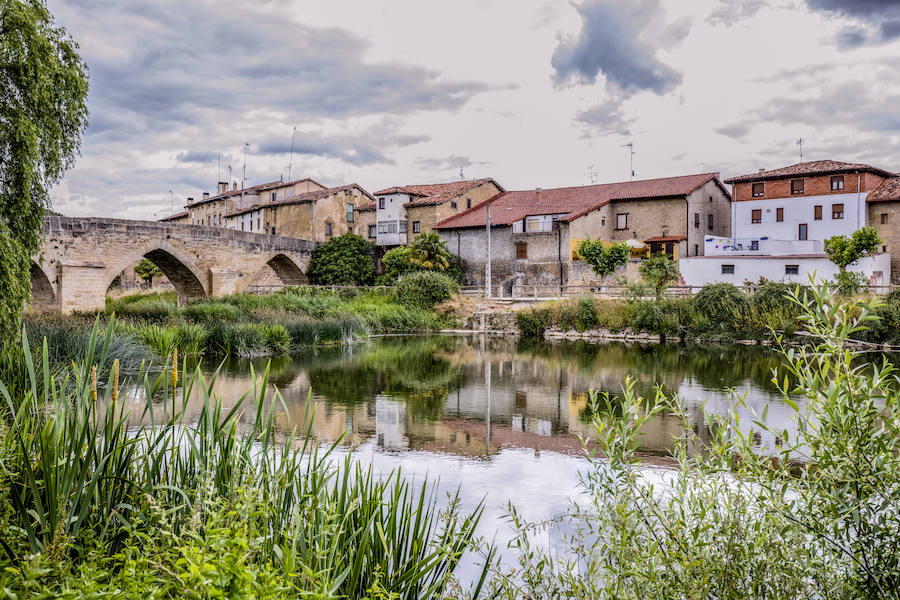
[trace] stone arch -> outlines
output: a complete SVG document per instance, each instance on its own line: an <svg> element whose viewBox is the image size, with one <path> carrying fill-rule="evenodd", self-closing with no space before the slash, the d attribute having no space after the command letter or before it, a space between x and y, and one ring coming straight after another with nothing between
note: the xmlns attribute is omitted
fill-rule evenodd
<svg viewBox="0 0 900 600"><path fill-rule="evenodd" d="M285 286L309 285L309 281L306 275L296 262L284 254L280 253L269 259L266 263L276 274Z"/></svg>
<svg viewBox="0 0 900 600"><path fill-rule="evenodd" d="M33 310L41 312L59 310L59 300L50 278L44 269L33 260L30 267L31 289L32 296L29 305Z"/></svg>
<svg viewBox="0 0 900 600"><path fill-rule="evenodd" d="M168 243L162 242L155 242L142 248L116 264L114 268L108 271L104 290L108 289L115 278L126 268L138 262L143 258L150 260L165 274L175 289L180 303L189 299L206 297L208 293L200 271L182 254Z"/></svg>

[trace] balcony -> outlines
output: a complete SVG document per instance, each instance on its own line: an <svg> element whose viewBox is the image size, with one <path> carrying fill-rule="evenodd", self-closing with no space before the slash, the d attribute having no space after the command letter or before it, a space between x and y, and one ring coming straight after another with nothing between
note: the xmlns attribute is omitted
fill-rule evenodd
<svg viewBox="0 0 900 600"><path fill-rule="evenodd" d="M407 235L408 225L408 221L404 220L385 220L377 222L376 237L376 245L381 246L391 246L406 245L408 237Z"/></svg>
<svg viewBox="0 0 900 600"><path fill-rule="evenodd" d="M800 255L817 255L824 254L824 243L820 240L775 240L762 236L758 238L727 238L707 235L704 239L704 255L709 256L731 256L738 255L761 256Z"/></svg>

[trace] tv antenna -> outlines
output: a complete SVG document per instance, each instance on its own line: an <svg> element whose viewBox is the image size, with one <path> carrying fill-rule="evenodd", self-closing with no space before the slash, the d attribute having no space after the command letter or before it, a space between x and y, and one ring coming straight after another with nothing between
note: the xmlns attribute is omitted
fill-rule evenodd
<svg viewBox="0 0 900 600"><path fill-rule="evenodd" d="M462 164L459 169L459 175L460 181L464 181L465 179L464 170Z"/></svg>
<svg viewBox="0 0 900 600"><path fill-rule="evenodd" d="M587 171L589 179L591 185L596 184L597 176L595 168L595 163L587 167Z"/></svg>
<svg viewBox="0 0 900 600"><path fill-rule="evenodd" d="M241 184L242 191L245 187L246 177L246 173L247 151L250 143L244 143L243 151L244 155L243 167L242 186Z"/></svg>
<svg viewBox="0 0 900 600"><path fill-rule="evenodd" d="M218 180L216 181L220 181L222 180L221 175L221 157L220 152L217 152L218 172Z"/></svg>
<svg viewBox="0 0 900 600"><path fill-rule="evenodd" d="M290 157L288 169L288 181L291 181L292 164L292 160L294 145L294 140L296 132L296 126L293 127L292 136L290 150Z"/></svg>
<svg viewBox="0 0 900 600"><path fill-rule="evenodd" d="M628 142L630 143L625 144L619 147L625 147L629 148L630 170L630 179L633 180L634 176L633 158L635 154L634 150L634 146L633 142Z"/></svg>
<svg viewBox="0 0 900 600"><path fill-rule="evenodd" d="M800 153L800 160L802 163L803 157L803 138L801 137L799 138L798 138L796 143L799 147Z"/></svg>

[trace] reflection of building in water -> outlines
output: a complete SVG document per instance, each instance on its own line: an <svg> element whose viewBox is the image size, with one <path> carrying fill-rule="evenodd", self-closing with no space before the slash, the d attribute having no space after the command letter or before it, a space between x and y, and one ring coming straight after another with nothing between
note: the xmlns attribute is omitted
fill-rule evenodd
<svg viewBox="0 0 900 600"><path fill-rule="evenodd" d="M376 423L376 438L378 446L393 450L406 449L409 445L409 439L405 436L406 431L407 411L404 403L380 395L375 399Z"/></svg>

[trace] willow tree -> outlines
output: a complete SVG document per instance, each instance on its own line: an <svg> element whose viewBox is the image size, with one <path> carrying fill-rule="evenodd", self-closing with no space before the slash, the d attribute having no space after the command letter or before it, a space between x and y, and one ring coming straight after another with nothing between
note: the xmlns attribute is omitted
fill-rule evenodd
<svg viewBox="0 0 900 600"><path fill-rule="evenodd" d="M31 258L39 250L43 214L50 204L48 190L74 162L87 121L87 67L78 54L78 45L64 29L55 26L53 18L42 0L0 0L0 337L8 337L17 327L22 307L30 296L30 278Z"/></svg>

